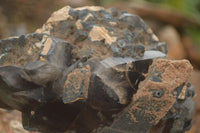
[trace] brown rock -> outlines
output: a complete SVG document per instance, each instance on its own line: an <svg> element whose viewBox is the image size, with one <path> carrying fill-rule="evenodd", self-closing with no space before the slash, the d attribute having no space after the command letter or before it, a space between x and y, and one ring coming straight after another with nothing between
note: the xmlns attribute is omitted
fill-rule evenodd
<svg viewBox="0 0 200 133"><path fill-rule="evenodd" d="M168 58L171 59L183 59L187 56L186 55L184 48L182 44L181 39L179 34L174 27L170 26L167 26L163 28L159 31L158 36L160 40L161 41L166 42L168 47Z"/></svg>

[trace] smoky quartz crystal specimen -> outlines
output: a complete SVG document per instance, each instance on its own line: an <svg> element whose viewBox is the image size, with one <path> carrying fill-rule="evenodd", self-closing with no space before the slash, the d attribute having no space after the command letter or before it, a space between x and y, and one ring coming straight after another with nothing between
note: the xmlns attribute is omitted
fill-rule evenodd
<svg viewBox="0 0 200 133"><path fill-rule="evenodd" d="M10 109L16 109L22 112L22 120L24 128L31 131L40 131L46 133L146 133L173 133L184 132L191 128L192 115L194 111L194 103L192 99L194 95L194 87L187 82L193 69L189 61L185 60L173 61L166 58L167 48L165 43L160 42L150 29L139 16L115 9L105 9L102 7L90 7L72 8L67 6L55 12L54 12L44 25L34 33L11 38L0 41L0 108Z"/></svg>

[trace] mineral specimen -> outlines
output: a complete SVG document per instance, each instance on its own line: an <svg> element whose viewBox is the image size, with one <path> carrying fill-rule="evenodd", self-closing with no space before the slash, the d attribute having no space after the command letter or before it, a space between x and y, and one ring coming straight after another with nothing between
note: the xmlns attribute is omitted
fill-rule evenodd
<svg viewBox="0 0 200 133"><path fill-rule="evenodd" d="M55 12L54 12L44 25L34 33L0 41L0 107L7 109L16 109L22 112L23 125L26 130L37 131L52 133L59 132L72 133L119 133L172 132L170 133L184 132L190 128L193 111L194 103L192 99L194 95L194 88L187 81L192 71L192 67L188 60L174 61L166 59L167 48L165 43L159 41L150 29L139 16L114 9L105 9L102 7L92 7L72 8L67 6Z"/></svg>

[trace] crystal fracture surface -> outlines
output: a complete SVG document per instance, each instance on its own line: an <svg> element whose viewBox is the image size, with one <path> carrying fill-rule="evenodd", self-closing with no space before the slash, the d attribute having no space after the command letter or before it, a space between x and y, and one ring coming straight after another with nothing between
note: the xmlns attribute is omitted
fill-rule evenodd
<svg viewBox="0 0 200 133"><path fill-rule="evenodd" d="M187 81L192 71L192 66L187 60L171 61L166 58L167 50L166 44L158 40L151 30L143 21L139 16L115 9L105 9L102 7L90 7L72 8L67 6L55 12L54 12L44 25L34 33L21 36L0 41L0 107L7 109L16 109L22 112L23 125L25 129L33 131L51 132L80 133L122 133L169 132L173 133L180 132L184 132L190 128L194 107L194 103L192 99L194 95L194 88Z"/></svg>

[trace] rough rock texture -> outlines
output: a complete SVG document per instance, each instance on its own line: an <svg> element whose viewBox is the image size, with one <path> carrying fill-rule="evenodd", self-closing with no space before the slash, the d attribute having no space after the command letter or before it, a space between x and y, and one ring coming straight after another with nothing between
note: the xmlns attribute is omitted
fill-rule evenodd
<svg viewBox="0 0 200 133"><path fill-rule="evenodd" d="M81 56L103 57L116 56L129 56L133 57L142 56L145 50L159 50L165 53L167 52L166 45L159 42L157 37L153 33L151 30L143 21L139 16L127 13L122 11L118 11L115 9L105 9L101 7L90 7L78 8L74 9L68 6L67 6L53 13L52 15L43 26L41 29L36 30L36 33L46 33L52 36L60 38L68 41L72 43L77 46L76 58L81 58Z"/></svg>
<svg viewBox="0 0 200 133"><path fill-rule="evenodd" d="M167 48L165 43L160 42L150 29L139 16L114 9L105 9L101 7L83 7L74 9L67 6L55 12L54 12L44 25L34 33L0 41L0 107L7 109L16 109L22 111L22 119L24 128L33 131L51 132L80 133L130 133L135 132L139 133L150 132L169 132L173 133L186 131L190 128L194 104L192 100L194 93L193 87L187 81L192 71L192 67L189 62L185 60L177 61L171 61L166 58Z"/></svg>

